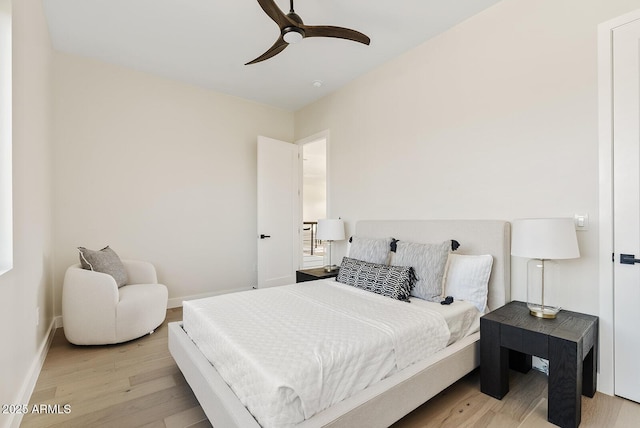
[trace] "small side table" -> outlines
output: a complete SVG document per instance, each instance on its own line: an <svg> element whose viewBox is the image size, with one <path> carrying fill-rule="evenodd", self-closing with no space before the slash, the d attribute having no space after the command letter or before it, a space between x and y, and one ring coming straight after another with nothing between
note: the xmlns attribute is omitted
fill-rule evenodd
<svg viewBox="0 0 640 428"><path fill-rule="evenodd" d="M338 270L334 270L333 272L325 272L323 267L319 268L315 268L300 270L296 271L296 283L336 277L338 274Z"/></svg>
<svg viewBox="0 0 640 428"><path fill-rule="evenodd" d="M524 373L531 369L531 355L549 360L548 413L548 421L562 427L577 428L581 420L581 394L592 398L596 391L596 360L598 344L598 317L564 310L560 311L555 319L544 319L531 316L525 303L514 301L480 318L480 349L481 391L498 399L502 399L509 391L509 367Z"/></svg>

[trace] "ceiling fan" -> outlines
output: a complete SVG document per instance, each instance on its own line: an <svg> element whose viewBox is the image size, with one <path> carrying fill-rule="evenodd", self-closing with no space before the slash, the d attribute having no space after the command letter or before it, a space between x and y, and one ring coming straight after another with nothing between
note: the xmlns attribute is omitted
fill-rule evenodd
<svg viewBox="0 0 640 428"><path fill-rule="evenodd" d="M294 9L293 0L290 0L290 12L285 15L276 4L274 0L258 0L258 2L267 15L279 26L281 34L271 48L255 59L245 64L246 65L252 64L263 61L272 57L283 51L289 44L296 43L307 37L323 37L340 38L354 41L368 45L370 44L370 38L360 32L347 28L332 26L325 26L305 25L299 15L295 13Z"/></svg>

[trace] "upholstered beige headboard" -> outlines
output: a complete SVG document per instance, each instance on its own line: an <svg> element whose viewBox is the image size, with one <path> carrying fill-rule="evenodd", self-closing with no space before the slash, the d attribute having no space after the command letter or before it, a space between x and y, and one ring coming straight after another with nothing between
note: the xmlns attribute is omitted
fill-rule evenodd
<svg viewBox="0 0 640 428"><path fill-rule="evenodd" d="M364 237L379 238L391 237L401 240L423 243L435 243L453 239L459 242L460 246L456 252L460 254L491 254L494 259L489 285L488 305L491 311L511 301L510 292L510 223L499 220L401 220L397 221L387 220L358 221L356 225L356 235Z"/></svg>

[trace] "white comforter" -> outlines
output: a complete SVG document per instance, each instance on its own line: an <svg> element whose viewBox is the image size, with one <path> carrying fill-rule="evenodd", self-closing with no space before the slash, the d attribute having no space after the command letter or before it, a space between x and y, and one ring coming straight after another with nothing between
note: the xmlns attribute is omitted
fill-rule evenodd
<svg viewBox="0 0 640 428"><path fill-rule="evenodd" d="M294 425L397 371L442 349L447 345L450 334L444 318L440 313L357 289L330 280L303 283L289 286L230 294L184 303L183 321L185 330L243 403L263 427L282 427Z"/></svg>

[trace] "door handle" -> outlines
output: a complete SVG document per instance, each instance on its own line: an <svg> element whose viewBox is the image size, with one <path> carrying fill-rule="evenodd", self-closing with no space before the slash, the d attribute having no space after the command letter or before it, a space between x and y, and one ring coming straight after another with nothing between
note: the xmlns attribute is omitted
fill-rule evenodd
<svg viewBox="0 0 640 428"><path fill-rule="evenodd" d="M268 235L262 234L260 235L260 239L270 238L272 236Z"/></svg>
<svg viewBox="0 0 640 428"><path fill-rule="evenodd" d="M632 265L636 263L640 263L640 259L635 259L635 255L627 254L620 254L620 263L623 264L628 264Z"/></svg>

